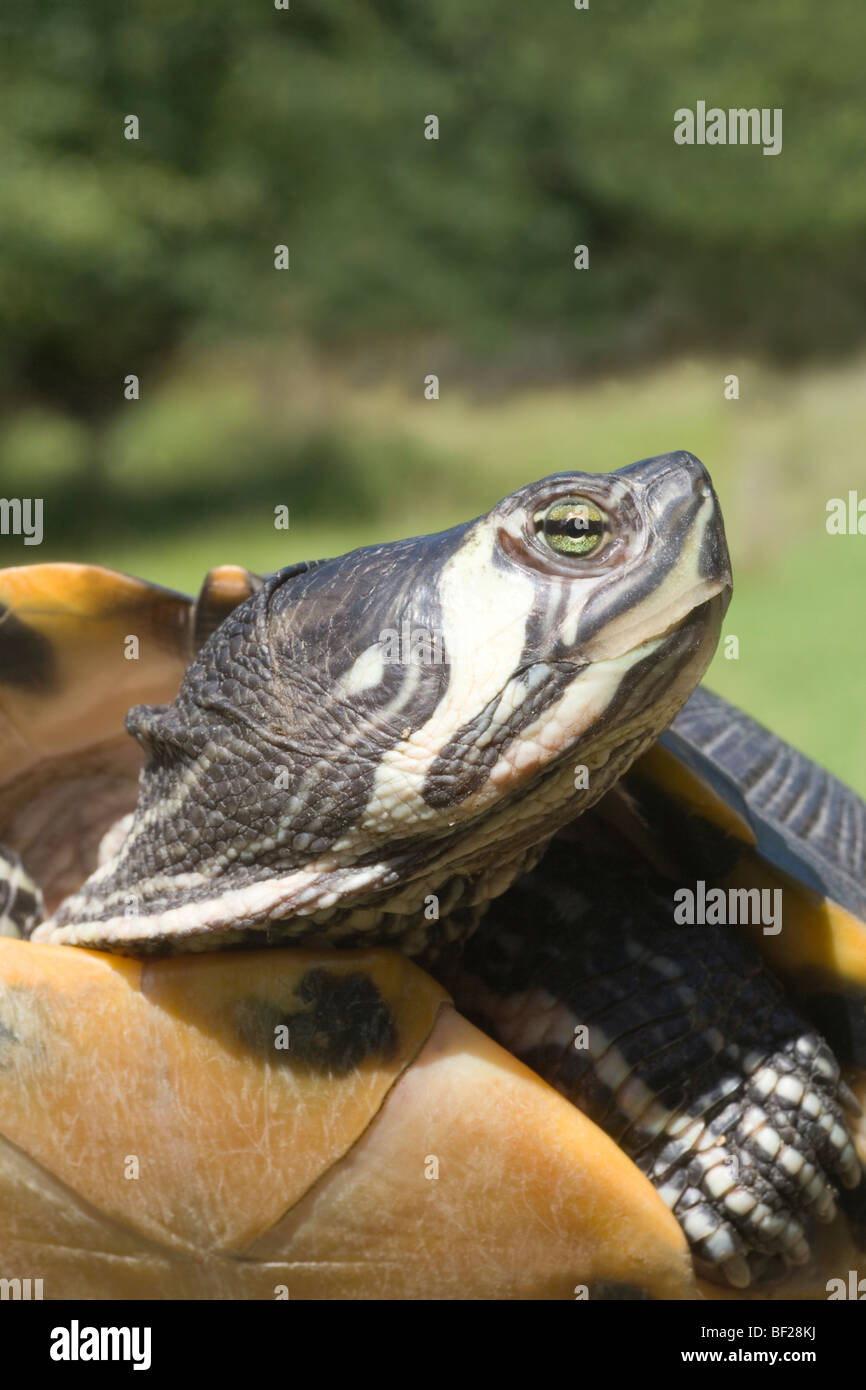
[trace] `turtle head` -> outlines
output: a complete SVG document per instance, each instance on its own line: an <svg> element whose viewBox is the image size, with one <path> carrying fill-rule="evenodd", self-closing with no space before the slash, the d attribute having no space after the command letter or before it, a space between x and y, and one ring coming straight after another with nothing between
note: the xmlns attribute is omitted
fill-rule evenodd
<svg viewBox="0 0 866 1390"><path fill-rule="evenodd" d="M38 933L39 938L142 954L277 940L391 942L420 953L433 937L466 931L488 901L533 862L555 831L599 798L670 721L700 679L714 650L732 586L719 506L704 466L688 452L648 459L613 474L562 473L522 487L475 520L445 532L358 550L336 559L291 567L274 576L221 623L189 668L173 706L133 708L126 725L146 750L138 808L124 845Z"/></svg>

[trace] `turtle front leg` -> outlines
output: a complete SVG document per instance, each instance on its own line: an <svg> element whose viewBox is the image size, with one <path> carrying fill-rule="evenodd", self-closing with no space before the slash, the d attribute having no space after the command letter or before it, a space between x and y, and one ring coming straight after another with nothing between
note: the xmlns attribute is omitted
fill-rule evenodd
<svg viewBox="0 0 866 1390"><path fill-rule="evenodd" d="M650 1179L682 1225L700 1273L740 1288L784 1277L787 1268L808 1262L811 1225L834 1219L839 1189L856 1187L862 1173L845 1119L845 1107L857 1107L828 1044L790 1003L756 951L733 927L672 927L669 900L642 878L577 845L554 843L539 867L497 904L445 979L460 1008L604 1128Z"/></svg>

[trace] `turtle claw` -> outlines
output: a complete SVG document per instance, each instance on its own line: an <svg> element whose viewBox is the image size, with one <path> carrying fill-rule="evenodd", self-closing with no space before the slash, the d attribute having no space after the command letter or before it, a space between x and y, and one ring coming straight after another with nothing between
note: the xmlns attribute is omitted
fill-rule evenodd
<svg viewBox="0 0 866 1390"><path fill-rule="evenodd" d="M807 1240L804 1237L793 1246L783 1253L783 1258L786 1264L793 1267L800 1267L806 1265L811 1257L811 1248Z"/></svg>
<svg viewBox="0 0 866 1390"><path fill-rule="evenodd" d="M835 1196L832 1190L828 1190L820 1202L816 1206L814 1212L815 1218L824 1224L830 1224L836 1217L838 1210L835 1199Z"/></svg>
<svg viewBox="0 0 866 1390"><path fill-rule="evenodd" d="M723 1262L719 1267L729 1284L734 1288L743 1289L749 1287L752 1281L752 1275L747 1258L741 1255L736 1255Z"/></svg>
<svg viewBox="0 0 866 1390"><path fill-rule="evenodd" d="M861 1115L863 1111L862 1107L857 1097L849 1085L844 1081L840 1079L837 1089L837 1093L841 1104L847 1110L855 1116Z"/></svg>

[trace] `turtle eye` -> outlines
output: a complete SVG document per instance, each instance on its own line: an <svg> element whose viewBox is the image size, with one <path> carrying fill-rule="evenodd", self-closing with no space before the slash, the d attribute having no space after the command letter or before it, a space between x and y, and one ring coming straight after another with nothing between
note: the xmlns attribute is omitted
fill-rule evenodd
<svg viewBox="0 0 866 1390"><path fill-rule="evenodd" d="M577 496L554 501L536 521L540 523L540 532L546 545L556 553L567 556L582 557L597 553L609 539L610 527L606 514L593 502L585 498Z"/></svg>

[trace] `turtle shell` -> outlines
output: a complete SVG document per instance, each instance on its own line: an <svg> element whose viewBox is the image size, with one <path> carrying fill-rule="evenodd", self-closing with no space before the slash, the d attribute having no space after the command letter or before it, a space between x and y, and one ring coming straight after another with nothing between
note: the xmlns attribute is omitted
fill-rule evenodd
<svg viewBox="0 0 866 1390"><path fill-rule="evenodd" d="M857 1218L842 1214L819 1234L810 1263L779 1289L735 1293L697 1278L681 1228L646 1177L603 1131L532 1071L461 1015L439 983L394 951L269 950L140 961L80 949L0 939L0 1244L3 1278L40 1278L44 1298L603 1297L825 1297L826 1282L856 1263ZM94 868L103 835L135 805L140 751L122 727L130 705L171 701L195 646L257 582L245 571L229 566L210 574L198 601L94 566L39 565L0 572L0 841L19 853L52 907ZM798 905L791 931L758 942L793 991L850 1020L851 1039L832 1040L864 1102L862 1032L866 948L856 855L857 825L808 834L761 792L737 754L720 737L739 714L703 697L635 767L632 777L738 847L730 879L783 882Z"/></svg>

